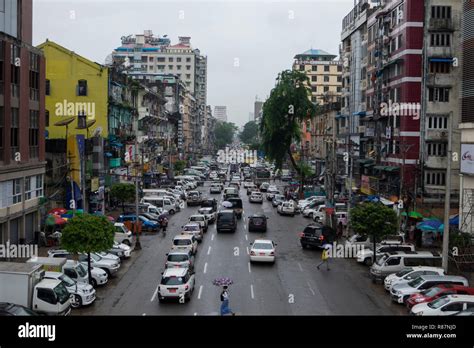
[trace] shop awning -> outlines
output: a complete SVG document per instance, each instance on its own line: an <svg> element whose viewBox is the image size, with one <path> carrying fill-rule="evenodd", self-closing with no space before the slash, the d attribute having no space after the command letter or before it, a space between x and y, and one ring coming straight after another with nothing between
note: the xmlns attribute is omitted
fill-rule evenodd
<svg viewBox="0 0 474 348"><path fill-rule="evenodd" d="M362 165L371 164L375 163L374 162L374 160L370 158L365 158L367 159L358 159L357 162Z"/></svg>
<svg viewBox="0 0 474 348"><path fill-rule="evenodd" d="M374 169L377 170L391 172L398 171L399 169L399 167L391 166L374 166Z"/></svg>
<svg viewBox="0 0 474 348"><path fill-rule="evenodd" d="M444 62L451 63L453 62L453 58L430 58L429 61L432 62Z"/></svg>

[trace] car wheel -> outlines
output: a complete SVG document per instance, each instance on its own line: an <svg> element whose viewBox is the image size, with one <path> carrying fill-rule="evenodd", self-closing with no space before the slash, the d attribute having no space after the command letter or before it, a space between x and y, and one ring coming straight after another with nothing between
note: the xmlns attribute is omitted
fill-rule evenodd
<svg viewBox="0 0 474 348"><path fill-rule="evenodd" d="M372 258L368 258L364 259L364 264L367 266L371 266L373 262L372 263Z"/></svg>
<svg viewBox="0 0 474 348"><path fill-rule="evenodd" d="M163 303L164 302L164 298L158 297L159 303Z"/></svg>
<svg viewBox="0 0 474 348"><path fill-rule="evenodd" d="M105 268L100 268L106 272L109 278L111 277L111 273L109 269Z"/></svg>
<svg viewBox="0 0 474 348"><path fill-rule="evenodd" d="M168 212L172 215L176 214L175 213L175 209L174 211L173 209Z"/></svg>
<svg viewBox="0 0 474 348"><path fill-rule="evenodd" d="M97 281L96 280L92 278L91 284L95 289L97 286Z"/></svg>
<svg viewBox="0 0 474 348"><path fill-rule="evenodd" d="M307 248L307 245L302 243L301 244L302 248L305 249Z"/></svg>
<svg viewBox="0 0 474 348"><path fill-rule="evenodd" d="M311 212L309 215L309 218L313 220L314 216L313 212L312 214Z"/></svg>
<svg viewBox="0 0 474 348"><path fill-rule="evenodd" d="M71 307L76 308L81 307L82 303L82 300L80 296L78 295L72 295L71 298Z"/></svg>
<svg viewBox="0 0 474 348"><path fill-rule="evenodd" d="M130 241L129 240L125 240L123 241L122 242L122 243L128 246L130 246Z"/></svg>
<svg viewBox="0 0 474 348"><path fill-rule="evenodd" d="M403 297L403 303L405 304L408 299L410 296L411 295L407 295Z"/></svg>

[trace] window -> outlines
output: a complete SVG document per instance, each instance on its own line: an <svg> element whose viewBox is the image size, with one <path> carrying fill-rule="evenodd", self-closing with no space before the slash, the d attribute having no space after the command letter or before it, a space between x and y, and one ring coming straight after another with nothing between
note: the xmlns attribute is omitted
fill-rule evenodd
<svg viewBox="0 0 474 348"><path fill-rule="evenodd" d="M342 66L340 65L337 66L337 71L340 72L342 72Z"/></svg>
<svg viewBox="0 0 474 348"><path fill-rule="evenodd" d="M163 57L157 57L156 62L165 62L165 58Z"/></svg>
<svg viewBox="0 0 474 348"><path fill-rule="evenodd" d="M304 71L305 70L305 66L303 65L299 65L299 69L300 71Z"/></svg>
<svg viewBox="0 0 474 348"><path fill-rule="evenodd" d="M0 41L0 94L3 95L4 75L4 42L2 41Z"/></svg>
<svg viewBox="0 0 474 348"><path fill-rule="evenodd" d="M189 79L191 78L191 74L186 74L186 78Z"/></svg>
<svg viewBox="0 0 474 348"><path fill-rule="evenodd" d="M400 257L396 257L389 259L386 263L386 265L391 266L395 265L399 265L400 263Z"/></svg>
<svg viewBox="0 0 474 348"><path fill-rule="evenodd" d="M430 62L429 65L429 71L430 73L434 73L449 74L451 71L451 63L447 62Z"/></svg>
<svg viewBox="0 0 474 348"><path fill-rule="evenodd" d="M34 100L35 101L39 100L39 58L38 54L30 53L29 76L30 98L30 100Z"/></svg>
<svg viewBox="0 0 474 348"><path fill-rule="evenodd" d="M191 66L190 65L186 65L186 70L190 70L191 68Z"/></svg>
<svg viewBox="0 0 474 348"><path fill-rule="evenodd" d="M168 69L173 70L173 65L168 65Z"/></svg>
<svg viewBox="0 0 474 348"><path fill-rule="evenodd" d="M31 177L26 177L24 183L25 181L25 188L24 186L25 194L25 201L28 200L30 200L32 197L32 190L31 181Z"/></svg>
<svg viewBox="0 0 474 348"><path fill-rule="evenodd" d="M174 58L173 57L169 57L168 61L170 62L174 62Z"/></svg>
<svg viewBox="0 0 474 348"><path fill-rule="evenodd" d="M329 82L330 80L329 76L324 76L324 82Z"/></svg>
<svg viewBox="0 0 474 348"><path fill-rule="evenodd" d="M19 109L17 108L11 108L11 119L10 138L11 154L13 161L15 158L15 153L19 151Z"/></svg>
<svg viewBox="0 0 474 348"><path fill-rule="evenodd" d="M80 96L87 96L87 80L79 80L78 82L77 91L77 95Z"/></svg>
<svg viewBox="0 0 474 348"><path fill-rule="evenodd" d="M22 179L14 179L13 182L13 190L12 194L13 198L13 204L16 204L22 202Z"/></svg>
<svg viewBox="0 0 474 348"><path fill-rule="evenodd" d="M432 116L428 115L428 129L448 129L448 117L446 116Z"/></svg>
<svg viewBox="0 0 474 348"><path fill-rule="evenodd" d="M463 310L463 304L462 302L459 302L455 303L449 304L445 306L440 310L443 311L449 311L458 312Z"/></svg>
<svg viewBox="0 0 474 348"><path fill-rule="evenodd" d="M329 87L327 86L324 87L324 92L328 92L329 91Z"/></svg>
<svg viewBox="0 0 474 348"><path fill-rule="evenodd" d="M317 91L317 87L315 86L311 86L311 91L314 93L318 92Z"/></svg>
<svg viewBox="0 0 474 348"><path fill-rule="evenodd" d="M29 136L30 158L38 158L39 156L39 111L34 110L30 110L30 115Z"/></svg>
<svg viewBox="0 0 474 348"><path fill-rule="evenodd" d="M5 128L4 121L4 108L2 107L0 107L0 161L3 161L4 159L4 126Z"/></svg>
<svg viewBox="0 0 474 348"><path fill-rule="evenodd" d="M18 63L20 62L20 47L17 46L13 44L11 46L11 96L17 98L19 97L20 72L20 67Z"/></svg>
<svg viewBox="0 0 474 348"><path fill-rule="evenodd" d="M337 87L337 92L340 93L342 92L342 87Z"/></svg>
<svg viewBox="0 0 474 348"><path fill-rule="evenodd" d="M49 127L50 119L50 117L49 110L45 110L45 127Z"/></svg>
<svg viewBox="0 0 474 348"><path fill-rule="evenodd" d="M313 82L317 82L317 76L311 76L311 81Z"/></svg>
<svg viewBox="0 0 474 348"><path fill-rule="evenodd" d="M312 66L312 71L315 72L317 71L317 66Z"/></svg>
<svg viewBox="0 0 474 348"><path fill-rule="evenodd" d="M157 65L157 69L160 70L164 70L165 69L165 65Z"/></svg>
<svg viewBox="0 0 474 348"><path fill-rule="evenodd" d="M316 103L317 99L316 101L316 97L312 96L311 98L311 102Z"/></svg>
<svg viewBox="0 0 474 348"><path fill-rule="evenodd" d="M342 77L341 76L337 76L337 82L342 82Z"/></svg>
<svg viewBox="0 0 474 348"><path fill-rule="evenodd" d="M177 65L177 70L181 70L181 65Z"/></svg>
<svg viewBox="0 0 474 348"><path fill-rule="evenodd" d="M446 183L446 174L445 172L433 171L426 171L425 174L425 185L444 186Z"/></svg>
<svg viewBox="0 0 474 348"><path fill-rule="evenodd" d="M176 61L179 62L181 62L181 58L179 56Z"/></svg>
<svg viewBox="0 0 474 348"><path fill-rule="evenodd" d="M449 88L441 87L440 88L430 87L428 90L429 97L429 101L432 102L449 102Z"/></svg>
<svg viewBox="0 0 474 348"><path fill-rule="evenodd" d="M446 157L447 155L447 144L445 143L428 143L427 146L427 151L429 156Z"/></svg>
<svg viewBox="0 0 474 348"><path fill-rule="evenodd" d="M448 47L450 46L451 38L451 34L449 33L432 33L430 37L430 46L433 47Z"/></svg>
<svg viewBox="0 0 474 348"><path fill-rule="evenodd" d="M34 196L38 197L42 197L44 195L43 190L43 175L36 175L36 182L35 187L36 195Z"/></svg>
<svg viewBox="0 0 474 348"><path fill-rule="evenodd" d="M451 7L449 6L432 6L431 9L431 17L437 19L450 19L451 17Z"/></svg>
<svg viewBox="0 0 474 348"><path fill-rule="evenodd" d="M191 58L187 57L186 60L186 62L191 62Z"/></svg>
<svg viewBox="0 0 474 348"><path fill-rule="evenodd" d="M324 67L324 71L327 72L331 71L330 70L330 66L329 65L325 65Z"/></svg>
<svg viewBox="0 0 474 348"><path fill-rule="evenodd" d="M402 46L402 34L398 36L397 39L397 49L400 49Z"/></svg>
<svg viewBox="0 0 474 348"><path fill-rule="evenodd" d="M38 288L37 291L37 296L39 300L46 302L53 305L57 304L56 296L55 295L53 291L54 290L48 289Z"/></svg>
<svg viewBox="0 0 474 348"><path fill-rule="evenodd" d="M45 95L50 96L50 80L48 79L46 80L45 91Z"/></svg>

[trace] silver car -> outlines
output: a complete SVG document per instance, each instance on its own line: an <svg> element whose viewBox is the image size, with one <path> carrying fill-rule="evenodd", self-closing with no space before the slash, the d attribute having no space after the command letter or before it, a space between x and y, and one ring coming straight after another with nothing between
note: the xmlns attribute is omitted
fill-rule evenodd
<svg viewBox="0 0 474 348"><path fill-rule="evenodd" d="M167 260L165 264L166 269L167 268L189 268L192 272L194 269L194 257L191 251L182 251L174 250L166 254L167 256Z"/></svg>

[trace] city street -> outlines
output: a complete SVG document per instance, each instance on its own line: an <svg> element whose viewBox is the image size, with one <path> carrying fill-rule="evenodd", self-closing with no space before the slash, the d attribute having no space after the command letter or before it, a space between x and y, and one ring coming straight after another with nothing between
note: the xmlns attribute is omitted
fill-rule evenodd
<svg viewBox="0 0 474 348"><path fill-rule="evenodd" d="M399 315L406 314L405 308L392 303L380 284L371 284L367 267L357 264L354 260L340 259L332 260L330 272L323 267L317 271L316 266L320 261L321 251L302 249L299 243L298 233L312 221L299 215L292 217L280 216L266 199L263 204L249 204L247 194L242 187L240 194L244 204L244 214L236 233L216 233L215 224L210 225L196 256L196 286L190 302L182 304L176 302L158 303L157 288L165 261L165 255L169 250L172 239L186 222L189 216L197 211L198 207L186 208L171 218L166 236L161 232L156 235L146 235L141 238L142 250L133 252L130 260L124 261L117 277L110 280L109 285L98 289L96 302L91 306L73 311L73 315L218 315L220 304L220 288L211 284L214 279L220 277L229 277L235 282L230 287L230 306L237 315ZM250 264L248 255L251 242L260 237L274 240L277 244L276 264ZM267 233L248 233L247 228L247 216L263 211L269 218ZM222 201L222 195L209 195L209 183L199 189L206 195Z"/></svg>

